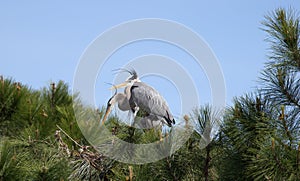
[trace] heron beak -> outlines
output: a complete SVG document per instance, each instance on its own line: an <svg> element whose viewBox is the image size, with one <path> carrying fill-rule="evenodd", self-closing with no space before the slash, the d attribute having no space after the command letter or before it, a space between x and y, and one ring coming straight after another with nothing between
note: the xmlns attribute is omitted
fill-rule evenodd
<svg viewBox="0 0 300 181"><path fill-rule="evenodd" d="M102 120L102 125L104 125L104 123L106 120L111 110L111 106L107 107L106 111Z"/></svg>
<svg viewBox="0 0 300 181"><path fill-rule="evenodd" d="M121 88L127 86L128 84L129 83L125 82L114 86L109 89L111 90Z"/></svg>

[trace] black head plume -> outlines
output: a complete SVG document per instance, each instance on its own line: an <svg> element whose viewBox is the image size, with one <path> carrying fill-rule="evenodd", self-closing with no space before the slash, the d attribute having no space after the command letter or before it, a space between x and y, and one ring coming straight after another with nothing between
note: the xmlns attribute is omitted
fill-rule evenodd
<svg viewBox="0 0 300 181"><path fill-rule="evenodd" d="M133 80L138 78L137 72L132 68L128 69L124 68L118 68L120 69L116 69L112 71L118 71L115 73L126 72L128 73L132 76L127 80Z"/></svg>

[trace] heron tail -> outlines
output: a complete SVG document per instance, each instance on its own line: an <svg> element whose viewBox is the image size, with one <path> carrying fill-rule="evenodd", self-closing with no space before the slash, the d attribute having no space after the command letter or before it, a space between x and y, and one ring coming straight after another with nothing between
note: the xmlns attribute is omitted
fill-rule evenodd
<svg viewBox="0 0 300 181"><path fill-rule="evenodd" d="M174 119L172 120L169 118L164 116L165 121L166 121L168 126L171 127L172 127L172 124L175 124L175 120Z"/></svg>

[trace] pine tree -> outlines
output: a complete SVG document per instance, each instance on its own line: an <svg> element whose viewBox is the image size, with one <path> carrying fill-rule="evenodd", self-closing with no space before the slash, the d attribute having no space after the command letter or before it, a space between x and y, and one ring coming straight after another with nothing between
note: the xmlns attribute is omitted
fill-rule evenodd
<svg viewBox="0 0 300 181"><path fill-rule="evenodd" d="M251 172L249 172L249 168L258 165L253 164L253 160L260 157L259 153L262 147L266 145L271 138L273 134L274 125L273 120L273 109L270 110L268 101L263 99L260 95L247 95L234 100L234 106L228 109L225 117L225 121L222 130L225 136L222 140L226 143L225 146L226 154L225 159L229 159L231 161L226 163L225 168L230 168L235 167L234 162L238 162L239 168L234 170L231 170L227 173L224 172L224 177L229 177L226 175L234 175L236 180L243 179L241 180L251 179ZM232 174L232 171L236 172L240 170L240 173Z"/></svg>
<svg viewBox="0 0 300 181"><path fill-rule="evenodd" d="M277 114L275 131L275 135L271 140L269 145L263 152L269 160L269 162L260 162L258 163L270 169L265 173L265 177L272 179L279 178L283 180L300 180L299 150L300 132L300 73L300 29L299 25L300 17L297 17L295 12L290 9L287 11L283 9L278 9L270 15L265 17L263 24L265 26L264 31L268 33L269 36L267 40L270 43L271 49L269 57L270 61L266 63L266 67L262 74L261 79L263 85L262 90L263 95L271 102L274 109L277 109Z"/></svg>
<svg viewBox="0 0 300 181"><path fill-rule="evenodd" d="M223 140L226 155L224 156L225 170L229 168L228 173L222 173L222 178L228 178L236 180L240 179L245 180L299 180L299 159L300 151L299 147L300 101L299 59L300 55L299 40L299 19L292 10L277 9L275 12L265 17L263 24L269 36L267 40L271 45L269 59L261 76L261 87L258 93L243 96L239 98L235 99L233 106L226 111L225 122L222 130L224 135ZM234 167L234 163L238 163L238 168ZM232 174L233 169L236 173Z"/></svg>

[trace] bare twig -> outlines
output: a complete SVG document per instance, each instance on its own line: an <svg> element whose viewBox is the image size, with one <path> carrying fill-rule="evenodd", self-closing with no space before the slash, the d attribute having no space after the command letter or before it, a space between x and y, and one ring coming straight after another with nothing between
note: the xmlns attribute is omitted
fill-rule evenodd
<svg viewBox="0 0 300 181"><path fill-rule="evenodd" d="M84 147L77 142L70 136L61 128L57 125L56 125L61 132L63 133L72 141L78 146L81 148L82 148Z"/></svg>

